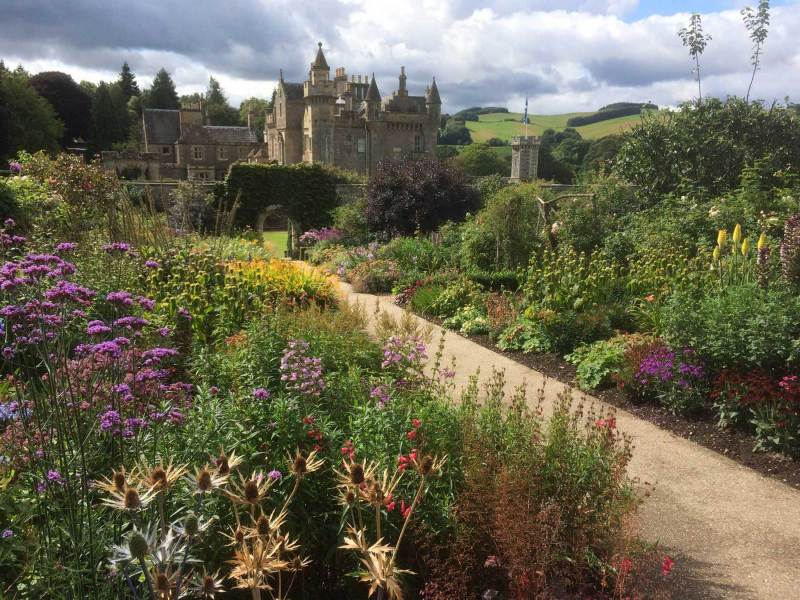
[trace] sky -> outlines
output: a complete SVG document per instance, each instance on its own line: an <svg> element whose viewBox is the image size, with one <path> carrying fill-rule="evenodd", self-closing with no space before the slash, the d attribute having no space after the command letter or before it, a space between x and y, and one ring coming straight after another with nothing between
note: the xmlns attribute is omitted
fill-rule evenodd
<svg viewBox="0 0 800 600"><path fill-rule="evenodd" d="M738 11L758 0L494 0L146 0L0 0L0 58L9 66L23 65L28 71L61 70L69 73L78 81L114 80L124 60L134 69L141 87L146 87L161 66L169 70L181 94L204 90L211 75L219 80L234 106L247 96L270 97L281 68L287 81L304 81L320 40L331 68L344 66L349 74L375 74L382 96L396 90L400 65L406 66L410 94L421 94L435 76L447 113L471 106L504 106L520 112L528 96L531 113L547 114L594 110L613 101L650 101L671 107L698 94L691 61L677 34L692 12L701 12L705 31L713 37L701 58L703 95L744 95L750 79L752 46ZM795 32L800 32L800 0L772 0L769 34L751 96L766 101L800 100L800 45Z"/></svg>

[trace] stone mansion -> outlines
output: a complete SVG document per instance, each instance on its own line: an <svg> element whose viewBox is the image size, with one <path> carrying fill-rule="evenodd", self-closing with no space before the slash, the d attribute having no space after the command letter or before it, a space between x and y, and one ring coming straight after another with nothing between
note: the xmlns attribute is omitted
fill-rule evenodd
<svg viewBox="0 0 800 600"><path fill-rule="evenodd" d="M333 80L320 43L306 82L292 83L285 81L281 72L272 107L266 118L265 143L266 160L286 164L299 163L322 163L369 174L379 160L399 160L406 157L418 157L425 154L434 154L441 112L441 99L434 79L424 95L414 97L408 93L404 66L400 70L398 88L390 97L382 98L374 77L348 76L343 67L336 68Z"/></svg>
<svg viewBox="0 0 800 600"><path fill-rule="evenodd" d="M379 161L434 155L441 112L441 99L434 79L424 95L413 96L408 93L404 66L400 68L398 88L390 97L382 98L374 77L347 76L343 67L336 68L333 80L320 43L307 80L302 83L285 82L281 71L271 110L267 112L264 138L260 141L252 124L254 115L248 115L248 126L211 126L204 122L200 104L184 104L179 110L145 109L142 115L139 151L109 151L101 153L104 166L126 178L152 181L185 179L211 181L223 179L233 162L322 163L366 174L371 174Z"/></svg>

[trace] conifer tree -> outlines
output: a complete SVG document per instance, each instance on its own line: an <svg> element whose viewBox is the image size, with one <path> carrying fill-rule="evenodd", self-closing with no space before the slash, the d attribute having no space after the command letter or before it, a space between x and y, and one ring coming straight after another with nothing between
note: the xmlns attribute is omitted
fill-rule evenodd
<svg viewBox="0 0 800 600"><path fill-rule="evenodd" d="M163 68L156 74L151 87L147 92L145 105L147 108L164 109L179 109L180 105L174 82L166 70Z"/></svg>
<svg viewBox="0 0 800 600"><path fill-rule="evenodd" d="M211 125L240 125L239 112L231 106L218 81L211 76L209 80L209 84L205 96L204 103L207 122Z"/></svg>
<svg viewBox="0 0 800 600"><path fill-rule="evenodd" d="M131 97L140 95L140 91L137 83L135 74L131 70L127 62L124 62L121 69L118 83L126 102L128 102Z"/></svg>

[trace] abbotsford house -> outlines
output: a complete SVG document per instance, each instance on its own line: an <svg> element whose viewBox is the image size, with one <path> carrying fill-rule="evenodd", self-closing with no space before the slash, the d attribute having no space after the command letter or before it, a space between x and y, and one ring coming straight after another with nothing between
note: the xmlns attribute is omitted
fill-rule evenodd
<svg viewBox="0 0 800 600"><path fill-rule="evenodd" d="M434 154L441 112L441 101L435 78L422 96L413 96L408 93L404 66L400 68L397 90L385 99L381 97L374 77L347 75L343 67L336 68L333 80L320 43L306 81L297 84L285 81L281 70L271 109L266 114L266 124L263 141L259 140L253 125L254 115L248 115L248 126L212 126L204 123L202 108L199 104L184 104L180 110L145 109L142 114L140 151L108 151L101 153L104 166L127 178L153 181L185 179L211 181L222 179L233 162L322 163L367 174L372 173L378 162Z"/></svg>

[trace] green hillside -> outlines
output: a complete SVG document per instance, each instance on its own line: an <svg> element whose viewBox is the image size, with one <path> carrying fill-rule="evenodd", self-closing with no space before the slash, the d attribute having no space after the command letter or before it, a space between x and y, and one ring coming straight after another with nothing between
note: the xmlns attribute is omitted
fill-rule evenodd
<svg viewBox="0 0 800 600"><path fill-rule="evenodd" d="M491 113L479 116L479 121L467 121L466 125L470 132L474 142L484 142L493 137L509 140L514 136L525 134L525 125L520 122L522 118L522 113ZM609 120L575 128L584 139L596 139L611 134L618 133L640 122L640 115L633 115ZM591 112L577 112L555 115L529 115L528 135L539 135L546 129L562 130L567 127L567 120L572 117L594 114Z"/></svg>

